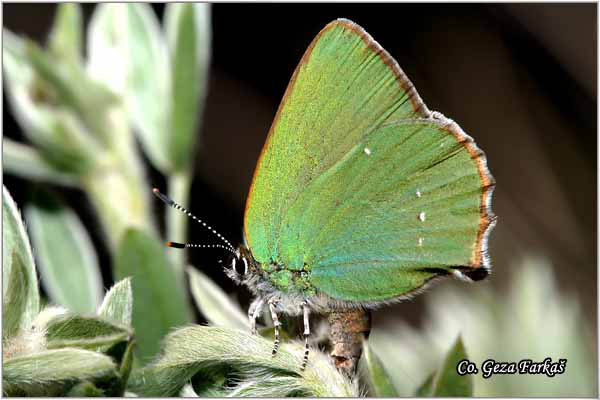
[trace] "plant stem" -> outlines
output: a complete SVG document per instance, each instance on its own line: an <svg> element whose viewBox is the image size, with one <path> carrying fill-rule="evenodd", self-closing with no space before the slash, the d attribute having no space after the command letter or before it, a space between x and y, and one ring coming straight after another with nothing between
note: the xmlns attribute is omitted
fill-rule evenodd
<svg viewBox="0 0 600 400"><path fill-rule="evenodd" d="M172 174L168 178L168 193L169 197L186 208L189 208L189 203L191 180L191 173L186 171ZM167 239L178 242L187 243L187 235L188 217L180 212L167 207L166 212L166 225ZM183 249L179 250L170 251L169 255L172 265L180 279L184 280L184 269L187 258L187 251Z"/></svg>
<svg viewBox="0 0 600 400"><path fill-rule="evenodd" d="M156 235L151 214L148 205L148 195L141 189L139 181L128 179L115 168L97 173L92 176L83 179L83 187L96 211L104 231L110 250L114 252L125 230L130 227L135 227Z"/></svg>
<svg viewBox="0 0 600 400"><path fill-rule="evenodd" d="M114 252L125 230L131 227L139 228L159 239L150 205L151 190L152 186L147 179L144 166L138 152L135 141L122 109L116 107L108 116L106 121L107 127L112 133L110 142L104 154L99 155L96 169L89 175L82 177L82 185L95 209L102 225L110 250Z"/></svg>

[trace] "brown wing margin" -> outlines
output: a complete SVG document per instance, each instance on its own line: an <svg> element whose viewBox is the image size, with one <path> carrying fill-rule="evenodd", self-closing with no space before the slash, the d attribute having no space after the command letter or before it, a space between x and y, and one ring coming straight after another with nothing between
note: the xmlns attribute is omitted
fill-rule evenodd
<svg viewBox="0 0 600 400"><path fill-rule="evenodd" d="M402 88L409 94L416 115L427 118L431 118L442 124L447 131L454 136L456 140L464 146L476 164L482 186L482 191L480 203L480 222L476 242L474 246L471 262L464 274L473 280L480 280L487 276L491 268L491 264L487 249L488 245L488 237L496 222L496 217L491 209L492 196L495 185L495 181L487 166L487 160L483 151L477 147L473 139L462 130L458 124L439 113L430 111L424 103L412 83L391 55L360 26L347 19L338 19L325 27L309 47L310 51L321 33L333 26L341 25L353 31L360 36L368 47L372 49L393 72L396 76ZM308 56L308 49L303 59ZM482 266L483 270L475 271Z"/></svg>
<svg viewBox="0 0 600 400"><path fill-rule="evenodd" d="M473 139L462 130L458 124L437 112L432 112L432 118L442 124L442 128L452 134L459 143L463 145L475 163L481 180L480 216L479 227L477 236L469 266L455 268L458 270L463 270L465 275L473 280L481 280L490 274L491 264L488 252L488 238L491 231L496 223L496 217L491 208L492 197L495 186L495 181L487 166L487 160L483 151L477 147Z"/></svg>

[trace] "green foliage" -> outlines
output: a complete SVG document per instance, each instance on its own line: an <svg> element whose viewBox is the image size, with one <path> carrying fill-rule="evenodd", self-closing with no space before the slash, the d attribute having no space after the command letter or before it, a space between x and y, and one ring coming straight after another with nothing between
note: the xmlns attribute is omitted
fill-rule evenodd
<svg viewBox="0 0 600 400"><path fill-rule="evenodd" d="M30 325L18 331L15 335L3 337L3 393L8 396L33 396L84 395L118 396L123 394L131 366L132 330L127 326L114 324L101 318L71 314L63 309L51 307L45 309L34 319ZM125 351L120 353L114 349L121 345L125 345ZM9 293L14 282L9 282Z"/></svg>
<svg viewBox="0 0 600 400"><path fill-rule="evenodd" d="M363 354L359 363L359 367L368 384L370 394L375 397L398 397L398 393L394 385L381 360L373 350L366 339L363 343Z"/></svg>
<svg viewBox="0 0 600 400"><path fill-rule="evenodd" d="M187 204L190 181L197 141L196 130L201 126L204 106L208 85L208 74L210 62L211 40L210 4L170 3L165 8L165 33L169 51L169 60L171 64L169 91L170 97L165 105L158 112L162 115L167 110L166 132L169 132L166 145L162 150L166 153L171 173L169 180L169 193L171 197ZM167 219L167 235L171 240L183 242L186 238L185 234L188 220L185 216L172 210ZM173 252L169 255L178 269L178 273L183 275L186 252Z"/></svg>
<svg viewBox="0 0 600 400"><path fill-rule="evenodd" d="M46 345L48 349L72 347L95 350L105 349L120 342L128 340L132 334L131 330L127 327L119 326L100 318L66 314L55 318L49 321L46 330Z"/></svg>
<svg viewBox="0 0 600 400"><path fill-rule="evenodd" d="M8 396L56 396L67 391L72 387L74 382L91 380L98 381L110 381L118 378L114 361L109 357L100 353L80 349L64 348L63 349L49 350L34 354L11 358L3 363L3 393Z"/></svg>
<svg viewBox="0 0 600 400"><path fill-rule="evenodd" d="M25 213L36 254L37 265L42 277L42 282L52 301L56 304L64 306L75 312L90 313L96 310L102 298L103 285L98 264L96 253L86 230L76 214L65 206L57 197L48 192L38 191L33 201L27 208Z"/></svg>
<svg viewBox="0 0 600 400"><path fill-rule="evenodd" d="M203 273L191 267L187 270L189 277L190 287L192 294L197 306L212 325L240 329L249 329L250 326L247 317L238 306L228 297L226 293Z"/></svg>
<svg viewBox="0 0 600 400"><path fill-rule="evenodd" d="M207 78L210 59L211 25L210 27L210 8L209 4L173 3L166 6L165 13L165 28L171 63L171 86L172 106L169 110L169 120L171 135L167 152L175 171L186 171L193 160L195 145L195 130L202 120L202 112L208 82Z"/></svg>
<svg viewBox="0 0 600 400"><path fill-rule="evenodd" d="M18 168L25 161L22 155L14 155L22 148L8 147L10 157L5 160L7 171L16 171L26 178L30 173L34 179L46 179L52 182L63 182L83 188L98 211L110 245L115 244L118 237L126 226L152 226L148 205L147 187L143 182L143 169L120 99L105 86L92 78L83 67L45 51L31 41L16 36L5 30L3 51L7 93L16 118L22 127L25 135L35 147L25 154L37 162L28 168ZM112 197L106 195L106 187L111 188Z"/></svg>
<svg viewBox="0 0 600 400"><path fill-rule="evenodd" d="M131 285L131 278L124 278L116 284L107 292L101 305L98 311L98 315L104 318L125 326L131 326L132 320L132 315L133 297Z"/></svg>
<svg viewBox="0 0 600 400"><path fill-rule="evenodd" d="M60 68L61 64L50 61L51 56L46 54L33 42L17 37L5 30L3 47L4 69L8 91L8 97L27 138L38 148L45 160L51 165L51 169L62 173L81 174L90 170L100 147L95 138L88 134L79 117L84 107L79 104L75 93L79 93L79 97L84 97L82 93L73 87L75 81L68 76L78 68L77 75L81 75L81 67Z"/></svg>
<svg viewBox="0 0 600 400"><path fill-rule="evenodd" d="M58 7L54 25L50 34L49 41L49 49L53 55L59 58L78 64L82 63L83 43L83 18L81 8L75 3L68 3L64 6Z"/></svg>
<svg viewBox="0 0 600 400"><path fill-rule="evenodd" d="M174 271L169 267L163 246L153 240L147 233L134 229L130 229L124 235L117 249L115 261L115 274L119 279L131 276L133 299L133 324L136 334L138 344L136 352L142 362L147 362L159 351L161 338L165 336L172 327L184 325L191 319L184 294L185 288L178 284Z"/></svg>
<svg viewBox="0 0 600 400"><path fill-rule="evenodd" d="M148 4L131 3L127 4L101 4L92 18L89 38L91 73L105 81L112 81L112 89L123 96L131 121L135 127L146 153L155 167L167 175L189 171L193 157L195 137L206 92L208 67L210 58L210 9L208 5L169 4L165 11L165 34L161 29L159 22Z"/></svg>
<svg viewBox="0 0 600 400"><path fill-rule="evenodd" d="M168 171L169 159L165 151L168 135L164 105L160 99L169 99L169 75L168 50L163 39L159 23L150 6L142 3L116 4L109 3L98 6L97 19L90 29L101 29L105 33L91 33L92 38L111 35L103 41L94 41L92 47L92 63L110 63L115 55L122 59L122 67L112 71L124 85L122 93L126 101L128 113L137 130L145 151L155 166L163 172ZM108 52L114 52L112 58L106 58Z"/></svg>
<svg viewBox="0 0 600 400"><path fill-rule="evenodd" d="M3 250L12 256L3 258L3 324L2 341L3 353L2 378L3 394L7 396L33 396L88 395L117 396L123 394L131 367L131 349L133 333L128 322L127 310L131 310L132 304L131 291L128 280L118 283L104 300L99 313L120 321L119 325L102 317L77 315L59 307L47 307L41 310L35 268L27 235L16 206L7 189L3 187ZM74 241L82 239L71 233L73 226L81 229L81 225L68 217L49 221L47 216L35 215L32 219L43 229L50 229L51 233L63 241L71 237ZM42 240L50 241L49 247L58 247L60 251L68 251L73 249L61 249L52 238L44 237L47 233L42 233ZM47 257L55 261L54 254L41 252ZM126 351L120 353L117 349L122 345Z"/></svg>
<svg viewBox="0 0 600 400"><path fill-rule="evenodd" d="M284 342L275 358L271 356L273 341L243 331L227 328L192 326L178 330L167 336L161 357L151 365L141 370L135 371L132 377L131 390L145 396L171 396L177 394L190 379L195 382L194 387L233 397L282 397L292 395L334 397L353 397L358 395L357 382L351 382L336 370L331 361L325 354L317 351L312 352L306 370L300 371L304 347L302 342Z"/></svg>
<svg viewBox="0 0 600 400"><path fill-rule="evenodd" d="M75 187L78 183L77 177L72 174L56 170L42 155L38 150L30 146L19 143L4 137L2 151L3 149L4 172L24 178L39 182L47 182L68 187Z"/></svg>
<svg viewBox="0 0 600 400"><path fill-rule="evenodd" d="M6 317L7 326L2 326L9 331L3 331L3 338L13 336L19 328L27 327L39 312L40 302L37 279L33 257L29 240L18 209L7 189L3 185L2 192L2 217L3 224L2 231L2 244L3 304L7 306L10 304L16 307L7 310L7 315L3 317L3 323Z"/></svg>
<svg viewBox="0 0 600 400"><path fill-rule="evenodd" d="M54 396L65 394L87 393L108 396L122 395L127 381L131 366L131 331L129 327L116 325L96 317L86 317L70 314L64 310L55 308L47 308L38 315L31 325L17 335L3 342L3 386L4 394L10 396ZM125 351L121 354L115 351L115 346L125 345Z"/></svg>
<svg viewBox="0 0 600 400"><path fill-rule="evenodd" d="M27 314L28 300L28 294L31 284L28 274L21 257L17 251L13 250L11 255L7 254L3 257L11 259L11 264L10 275L4 277L8 282L8 286L6 292L3 297L2 334L3 339L14 337L19 331L21 327L23 317Z"/></svg>
<svg viewBox="0 0 600 400"><path fill-rule="evenodd" d="M148 4L107 4L96 7L87 30L87 60L83 54L84 27L81 6L75 3L59 4L46 49L26 38L4 31L3 59L7 94L12 110L30 144L6 140L3 148L6 171L28 179L78 188L86 193L101 222L113 261L113 276L133 279L114 288L100 307L99 315L119 325L135 325L138 332L136 352L148 361L158 350L161 339L171 328L191 322L183 275L184 253L167 261L149 201L151 184L146 179L145 168L133 135L137 133L150 161L166 175L170 190L182 201L188 197L194 150L206 92L210 57L210 5L167 5L164 30ZM94 249L78 216L52 195L37 195L27 207L27 215L43 282L51 301L90 318L99 305L103 287ZM39 298L31 251L27 242L27 251L3 259L3 275L15 283L6 297L7 279L2 280L4 300L15 311L4 316L9 335L16 335L16 325L27 326L39 312ZM185 242L187 222L170 212L166 216L169 229L174 238ZM25 265L26 278L17 268L11 273L12 262ZM9 237L4 243L4 254L12 254ZM36 295L18 296L14 293L34 289ZM82 339L61 338L74 347ZM9 235L14 231L6 228L3 235ZM101 334L93 338L102 342ZM140 307L132 307L134 299ZM131 248L121 246L130 242Z"/></svg>
<svg viewBox="0 0 600 400"><path fill-rule="evenodd" d="M121 358L121 362L119 367L119 371L121 378L120 392L123 394L133 367L133 360L134 354L133 356L134 341L129 341L126 348L124 353Z"/></svg>
<svg viewBox="0 0 600 400"><path fill-rule="evenodd" d="M473 394L473 380L472 375L468 375L460 376L457 372L457 364L462 360L468 359L462 340L459 336L447 355L445 360L438 371L432 379L428 378L417 392L426 397L471 397Z"/></svg>

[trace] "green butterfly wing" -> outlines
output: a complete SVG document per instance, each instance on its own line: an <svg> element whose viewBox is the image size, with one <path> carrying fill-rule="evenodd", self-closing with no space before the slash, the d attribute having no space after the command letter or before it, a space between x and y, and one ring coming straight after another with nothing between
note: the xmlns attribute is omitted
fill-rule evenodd
<svg viewBox="0 0 600 400"><path fill-rule="evenodd" d="M457 125L440 114L429 111L395 61L361 28L348 20L337 20L326 26L312 42L296 69L279 108L257 166L246 206L245 237L253 256L261 264L276 263L292 270L310 270L310 284L335 299L362 301L386 300L407 294L419 288L432 278L460 267L467 273L490 268L486 254L487 236L494 221L490 206L494 181L487 169L484 155Z"/></svg>

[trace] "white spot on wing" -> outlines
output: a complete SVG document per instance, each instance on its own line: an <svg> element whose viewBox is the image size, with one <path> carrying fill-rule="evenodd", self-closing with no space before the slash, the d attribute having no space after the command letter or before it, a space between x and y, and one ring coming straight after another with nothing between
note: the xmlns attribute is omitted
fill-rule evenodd
<svg viewBox="0 0 600 400"><path fill-rule="evenodd" d="M417 199L418 198L420 198L422 194L421 193L418 189L416 192Z"/></svg>
<svg viewBox="0 0 600 400"><path fill-rule="evenodd" d="M418 246L420 246L420 248L423 244L423 238L419 238L418 241Z"/></svg>
<svg viewBox="0 0 600 400"><path fill-rule="evenodd" d="M371 150L369 148L365 148L364 150L365 154L369 156L370 154L371 156Z"/></svg>
<svg viewBox="0 0 600 400"><path fill-rule="evenodd" d="M426 218L426 216L425 212L420 212L418 217L421 222L424 222Z"/></svg>

